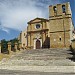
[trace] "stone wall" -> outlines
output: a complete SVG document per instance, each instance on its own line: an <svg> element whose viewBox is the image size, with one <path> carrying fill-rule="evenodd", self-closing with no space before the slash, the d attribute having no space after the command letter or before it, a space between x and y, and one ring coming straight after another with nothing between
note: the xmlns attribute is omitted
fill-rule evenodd
<svg viewBox="0 0 75 75"><path fill-rule="evenodd" d="M53 6L54 5L50 5L49 8L49 17L54 17L52 16L59 15L57 16L63 15L62 9L62 5L65 5L66 9L65 12L66 10L66 14L71 14L71 12L70 3L68 1L67 3L59 4ZM55 15L53 8L55 6L56 6L57 10L57 13Z"/></svg>
<svg viewBox="0 0 75 75"><path fill-rule="evenodd" d="M48 28L49 23L48 25L48 20L43 18L36 18L34 19L29 22L28 21L27 34L27 44L28 48L31 48L36 49L36 42L38 39L41 43L41 49L44 45L45 46L46 37L48 36L48 32L49 26ZM38 24L41 26L38 28L36 28L37 23Z"/></svg>
<svg viewBox="0 0 75 75"><path fill-rule="evenodd" d="M59 48L63 47L61 48L66 47L66 48L69 47L71 44L72 36L72 32L73 28L71 27L74 27L72 23L72 19L70 5L69 3L66 3L62 4L58 4L54 6L49 6L49 12L50 10L49 15L49 24L50 28L49 26L50 30L49 28L50 34L50 47L53 48ZM65 12L63 12L62 7L64 4L65 7ZM54 7L56 7L56 12L54 12Z"/></svg>
<svg viewBox="0 0 75 75"><path fill-rule="evenodd" d="M26 38L27 34L27 30L23 30L25 31L22 31L22 40L21 44L22 42L22 47L25 48L26 48L27 44L27 36Z"/></svg>
<svg viewBox="0 0 75 75"><path fill-rule="evenodd" d="M50 48L60 48L67 47L67 49L70 45L70 38L69 40L70 36L69 32L64 32L66 33L62 32L58 32L56 33L50 33ZM65 33L65 37L64 35Z"/></svg>

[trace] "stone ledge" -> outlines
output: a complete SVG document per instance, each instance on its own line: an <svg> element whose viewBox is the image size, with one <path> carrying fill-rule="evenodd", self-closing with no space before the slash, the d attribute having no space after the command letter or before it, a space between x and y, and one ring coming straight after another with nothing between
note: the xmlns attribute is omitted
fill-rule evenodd
<svg viewBox="0 0 75 75"><path fill-rule="evenodd" d="M69 73L75 73L75 66L0 66L0 69L15 70L26 71L33 71L46 72L56 72Z"/></svg>

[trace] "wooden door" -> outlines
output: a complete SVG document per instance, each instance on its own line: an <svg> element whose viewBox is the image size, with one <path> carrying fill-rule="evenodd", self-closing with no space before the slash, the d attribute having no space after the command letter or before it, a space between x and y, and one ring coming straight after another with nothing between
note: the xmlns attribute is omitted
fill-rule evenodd
<svg viewBox="0 0 75 75"><path fill-rule="evenodd" d="M36 43L36 49L40 49L41 48L40 44L41 45L39 40L37 40Z"/></svg>

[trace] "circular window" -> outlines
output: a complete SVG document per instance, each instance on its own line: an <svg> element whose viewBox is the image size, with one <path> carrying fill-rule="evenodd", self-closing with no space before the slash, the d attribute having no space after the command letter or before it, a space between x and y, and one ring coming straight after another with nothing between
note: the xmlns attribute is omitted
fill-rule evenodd
<svg viewBox="0 0 75 75"><path fill-rule="evenodd" d="M36 28L39 29L40 28L40 24L36 24Z"/></svg>

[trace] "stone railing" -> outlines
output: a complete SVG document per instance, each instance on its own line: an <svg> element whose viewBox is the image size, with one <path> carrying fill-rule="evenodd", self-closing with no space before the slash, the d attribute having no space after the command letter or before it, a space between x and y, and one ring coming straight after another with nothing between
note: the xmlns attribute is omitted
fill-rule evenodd
<svg viewBox="0 0 75 75"><path fill-rule="evenodd" d="M15 42L14 44L14 48L13 49L15 49L15 53L18 49L18 51L21 50L22 46L22 44L20 43ZM12 50L12 43L10 42L8 42L7 44L8 48L7 46L8 54L9 54L13 51L14 53L14 50ZM1 41L0 44L0 54L2 49L1 48Z"/></svg>

